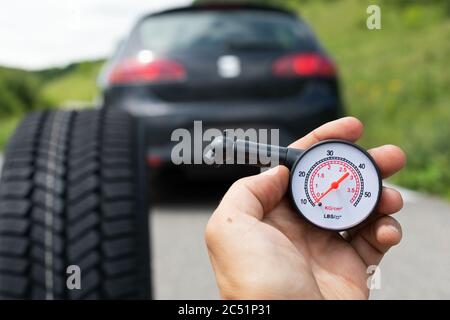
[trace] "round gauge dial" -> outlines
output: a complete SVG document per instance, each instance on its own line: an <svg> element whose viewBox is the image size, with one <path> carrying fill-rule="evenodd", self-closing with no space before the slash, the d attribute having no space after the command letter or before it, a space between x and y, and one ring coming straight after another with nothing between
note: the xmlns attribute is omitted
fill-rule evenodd
<svg viewBox="0 0 450 320"><path fill-rule="evenodd" d="M381 179L378 169L370 155L358 146L344 141L334 140L329 140L317 144L307 150L296 162L291 172L291 187L292 197L297 208L302 215L313 224L326 229L335 230L345 230L355 226L365 220L375 208L381 192Z"/></svg>

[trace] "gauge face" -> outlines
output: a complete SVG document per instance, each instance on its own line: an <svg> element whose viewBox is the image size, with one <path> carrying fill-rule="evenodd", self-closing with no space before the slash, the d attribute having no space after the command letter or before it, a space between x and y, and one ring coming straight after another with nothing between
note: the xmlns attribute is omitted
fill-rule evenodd
<svg viewBox="0 0 450 320"><path fill-rule="evenodd" d="M312 223L323 228L334 230L344 230L352 227L364 221L374 209L378 201L381 190L381 181L379 173L371 157L364 151L355 145L347 142L330 140L322 142L308 149L299 159L292 170L291 183L291 191L294 202L301 214Z"/></svg>

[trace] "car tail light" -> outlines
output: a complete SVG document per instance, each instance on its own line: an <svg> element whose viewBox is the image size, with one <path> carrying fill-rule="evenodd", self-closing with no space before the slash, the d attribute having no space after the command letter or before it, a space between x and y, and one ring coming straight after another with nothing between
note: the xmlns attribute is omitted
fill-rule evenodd
<svg viewBox="0 0 450 320"><path fill-rule="evenodd" d="M336 75L336 67L330 60L323 56L315 53L301 53L297 54L294 54L282 57L275 62L273 66L273 71L274 75L284 77L307 76L315 76L330 77Z"/></svg>
<svg viewBox="0 0 450 320"><path fill-rule="evenodd" d="M158 155L148 155L147 158L147 163L150 168L158 168L162 166L163 164L163 159Z"/></svg>
<svg viewBox="0 0 450 320"><path fill-rule="evenodd" d="M181 64L175 61L163 59L158 59L150 61L142 61L137 58L131 58L125 60L117 65L113 70L109 78L110 84L125 84L145 82L155 82L178 81L186 78L186 70Z"/></svg>

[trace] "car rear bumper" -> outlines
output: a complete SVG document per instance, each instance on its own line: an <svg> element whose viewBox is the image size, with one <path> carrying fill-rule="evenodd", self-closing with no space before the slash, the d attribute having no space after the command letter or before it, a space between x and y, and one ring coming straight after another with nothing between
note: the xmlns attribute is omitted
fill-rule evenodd
<svg viewBox="0 0 450 320"><path fill-rule="evenodd" d="M245 129L251 128L260 129L279 129L279 145L287 145L323 123L336 119L343 114L342 108L339 99L332 95L315 95L313 99L306 99L303 94L301 98L265 101L255 101L176 103L167 103L135 99L130 98L116 106L126 110L138 117L145 123L149 165L155 167L167 166L173 164L171 160L172 149L180 141L172 141L172 133L177 129L185 129L191 133L192 139L198 139L194 132L194 121L201 121L201 135L206 129L214 128L219 130L240 128Z"/></svg>

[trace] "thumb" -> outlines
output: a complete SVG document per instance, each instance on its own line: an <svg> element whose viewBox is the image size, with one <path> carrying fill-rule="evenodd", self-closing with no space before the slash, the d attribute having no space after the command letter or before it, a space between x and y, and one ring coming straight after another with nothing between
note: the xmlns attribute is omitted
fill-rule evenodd
<svg viewBox="0 0 450 320"><path fill-rule="evenodd" d="M285 194L288 186L289 178L289 170L283 166L278 166L260 174L240 179L233 184L223 198L217 210L219 212L233 212L237 214L244 214L249 215L259 220L263 220L264 214L272 210L281 200Z"/></svg>

